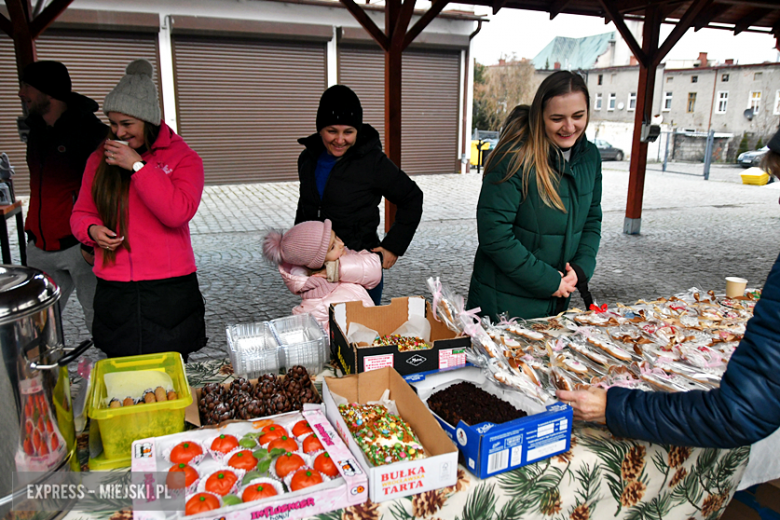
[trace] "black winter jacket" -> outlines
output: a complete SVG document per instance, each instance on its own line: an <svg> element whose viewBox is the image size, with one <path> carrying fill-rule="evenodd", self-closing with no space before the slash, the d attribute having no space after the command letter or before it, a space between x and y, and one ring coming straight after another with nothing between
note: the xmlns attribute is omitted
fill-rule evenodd
<svg viewBox="0 0 780 520"><path fill-rule="evenodd" d="M68 107L51 128L38 114L31 115L25 120L30 129L27 145L27 162L30 174L30 202L25 229L35 240L36 247L46 251L57 251L69 248L78 243L70 228L70 218L75 201L80 189L87 159L107 135L108 127L93 114L99 109L96 101L73 92L67 101Z"/></svg>
<svg viewBox="0 0 780 520"><path fill-rule="evenodd" d="M719 388L708 392L694 391L678 393L645 392L615 387L609 389L607 396L606 420L611 433L621 437L636 438L658 443L691 446L729 448L751 444L771 434L780 427L780 256L776 261L767 279L761 298L755 307L753 318L749 320L744 338L730 359Z"/></svg>
<svg viewBox="0 0 780 520"><path fill-rule="evenodd" d="M363 124L358 133L356 142L334 166L329 177L321 200L316 186L315 171L318 158L325 149L319 133L297 140L307 148L299 155L298 164L300 192L295 222L330 219L335 232L348 248L357 251L381 246L397 255L403 255L412 240L422 215L423 194L419 187L383 153L378 132L368 124ZM397 206L396 218L390 230L381 242L377 234L380 218L378 206L383 196Z"/></svg>

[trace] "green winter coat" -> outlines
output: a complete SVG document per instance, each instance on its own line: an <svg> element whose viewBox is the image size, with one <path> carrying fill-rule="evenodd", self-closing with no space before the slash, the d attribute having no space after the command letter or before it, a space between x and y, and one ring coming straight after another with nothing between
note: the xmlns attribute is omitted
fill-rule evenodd
<svg viewBox="0 0 780 520"><path fill-rule="evenodd" d="M566 262L580 266L589 280L593 275L599 246L602 215L601 207L602 179L600 155L596 147L583 136L571 150L570 162L559 157L551 162L559 163L555 171L563 171L558 190L567 212L545 205L540 196L533 170L529 179L527 197L522 194L522 171L501 184L511 158L507 155L485 175L477 208L478 246L473 268L467 308L481 307L481 314L496 319L498 314L506 312L508 316L528 319L553 315L559 309L568 307L568 298L563 302L550 296L558 290Z"/></svg>

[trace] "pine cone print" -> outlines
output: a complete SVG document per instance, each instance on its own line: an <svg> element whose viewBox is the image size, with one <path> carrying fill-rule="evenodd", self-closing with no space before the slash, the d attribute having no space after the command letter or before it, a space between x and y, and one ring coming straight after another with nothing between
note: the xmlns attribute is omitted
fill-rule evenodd
<svg viewBox="0 0 780 520"><path fill-rule="evenodd" d="M621 495L620 502L625 507L630 507L636 505L642 498L646 490L646 486L642 482L636 481L630 481Z"/></svg>
<svg viewBox="0 0 780 520"><path fill-rule="evenodd" d="M570 517L571 520L589 520L589 506L586 504L581 504L576 507L572 513Z"/></svg>
<svg viewBox="0 0 780 520"><path fill-rule="evenodd" d="M542 495L540 509L543 514L547 516L552 516L559 513L561 510L561 506L562 502L560 498L560 494L558 488L553 488L548 490Z"/></svg>
<svg viewBox="0 0 780 520"><path fill-rule="evenodd" d="M226 375L231 375L235 372L234 371L232 364L228 363L224 365L219 369L219 374Z"/></svg>
<svg viewBox="0 0 780 520"><path fill-rule="evenodd" d="M369 499L366 502L345 508L342 513L342 520L379 520L380 516L378 510L380 506Z"/></svg>
<svg viewBox="0 0 780 520"><path fill-rule="evenodd" d="M669 484L669 488L674 488L677 484L685 478L687 474L687 470L684 468L679 468L675 473L672 479Z"/></svg>
<svg viewBox="0 0 780 520"><path fill-rule="evenodd" d="M465 470L459 468L457 474L458 479L455 485L447 487L442 489L442 492L446 495L463 491L468 487L469 481Z"/></svg>
<svg viewBox="0 0 780 520"><path fill-rule="evenodd" d="M669 452L668 456L669 460L669 466L673 468L677 468L681 465L690 457L692 450L690 447L682 447L674 446Z"/></svg>
<svg viewBox="0 0 780 520"><path fill-rule="evenodd" d="M637 479L641 473L645 463L646 448L643 446L633 446L626 455L621 465L621 474L623 479L627 481L633 481Z"/></svg>
<svg viewBox="0 0 780 520"><path fill-rule="evenodd" d="M125 508L115 512L112 516L111 516L109 520L132 520L133 516L133 509Z"/></svg>
<svg viewBox="0 0 780 520"><path fill-rule="evenodd" d="M573 454L571 450L568 451L560 454L555 457L555 459L559 462L563 464L567 464L568 463L572 460L573 456Z"/></svg>
<svg viewBox="0 0 780 520"><path fill-rule="evenodd" d="M433 490L415 495L412 500L412 509L413 515L417 518L423 518L434 514L444 505L446 498L443 493L442 493L437 490Z"/></svg>
<svg viewBox="0 0 780 520"><path fill-rule="evenodd" d="M720 510L723 504L724 499L722 495L710 495L703 501L701 510L702 516L706 518L710 516L714 513Z"/></svg>

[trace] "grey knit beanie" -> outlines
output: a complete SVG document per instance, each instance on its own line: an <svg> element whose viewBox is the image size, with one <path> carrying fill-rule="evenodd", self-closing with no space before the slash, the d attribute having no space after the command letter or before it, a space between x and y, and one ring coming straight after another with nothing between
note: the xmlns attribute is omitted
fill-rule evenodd
<svg viewBox="0 0 780 520"><path fill-rule="evenodd" d="M157 89L152 80L154 70L152 64L146 60L140 59L132 62L127 66L125 75L114 89L106 97L102 109L107 116L109 112L117 112L125 114L155 125L160 125L162 118Z"/></svg>

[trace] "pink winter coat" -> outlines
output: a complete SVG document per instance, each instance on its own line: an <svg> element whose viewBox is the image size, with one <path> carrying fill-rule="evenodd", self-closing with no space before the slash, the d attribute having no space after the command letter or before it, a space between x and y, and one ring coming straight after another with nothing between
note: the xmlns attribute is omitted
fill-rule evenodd
<svg viewBox="0 0 780 520"><path fill-rule="evenodd" d="M127 236L131 251L121 246L117 251L115 264L103 265L103 249L95 248L95 262L93 270L96 276L104 280L125 282L130 281L158 280L188 275L197 270L190 237L189 224L199 206L204 185L204 172L202 159L162 121L158 137L150 150L141 155L146 165L132 176L129 190ZM71 231L82 244L97 246L87 232L91 224L102 225L92 195L92 185L97 168L104 153L103 144L90 156L86 166L80 192L70 219Z"/></svg>
<svg viewBox="0 0 780 520"><path fill-rule="evenodd" d="M279 265L279 270L288 289L293 293L301 296L303 300L301 304L293 309L293 314L310 313L323 327L325 331L329 333L328 312L330 304L351 301L362 301L365 306L374 306L373 300L369 296L366 289L372 289L378 285L382 277L382 268L380 255L365 250L357 252L345 248L343 255L339 259L339 283L329 283L323 278L307 276L306 268L285 263Z"/></svg>

